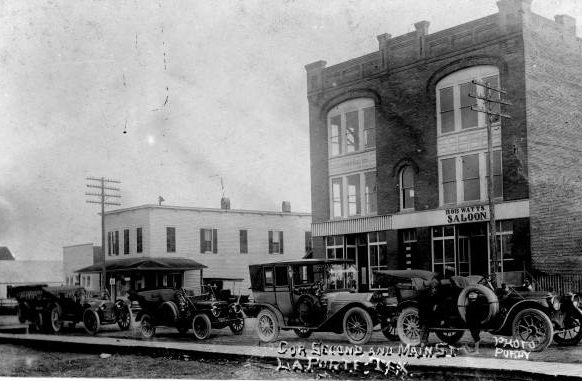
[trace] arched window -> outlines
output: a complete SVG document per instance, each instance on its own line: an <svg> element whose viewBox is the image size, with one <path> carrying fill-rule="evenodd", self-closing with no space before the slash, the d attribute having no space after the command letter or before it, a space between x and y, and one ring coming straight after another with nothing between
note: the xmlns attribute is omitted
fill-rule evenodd
<svg viewBox="0 0 582 381"><path fill-rule="evenodd" d="M400 172L399 178L400 198L400 204L401 210L414 209L414 169L409 165L402 168Z"/></svg>
<svg viewBox="0 0 582 381"><path fill-rule="evenodd" d="M334 157L361 151L375 147L375 107L373 100L365 98L357 98L341 103L330 110L327 117L328 131L329 156Z"/></svg>

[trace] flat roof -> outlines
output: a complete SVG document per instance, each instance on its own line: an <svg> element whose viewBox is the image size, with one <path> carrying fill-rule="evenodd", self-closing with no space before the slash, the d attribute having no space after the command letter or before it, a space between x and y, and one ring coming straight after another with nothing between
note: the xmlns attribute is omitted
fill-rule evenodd
<svg viewBox="0 0 582 381"><path fill-rule="evenodd" d="M329 264L352 263L356 264L354 260L344 259L317 259L312 258L308 259L304 259L284 260L271 262L259 263L255 263L248 266L260 266L281 265L305 264L315 264L322 263Z"/></svg>
<svg viewBox="0 0 582 381"><path fill-rule="evenodd" d="M203 212L224 213L253 214L288 216L311 217L311 213L301 212L264 211L256 210L232 209L213 208L199 207L175 206L165 205L145 204L137 206L106 211L105 214L108 215L144 209L156 209L179 210Z"/></svg>

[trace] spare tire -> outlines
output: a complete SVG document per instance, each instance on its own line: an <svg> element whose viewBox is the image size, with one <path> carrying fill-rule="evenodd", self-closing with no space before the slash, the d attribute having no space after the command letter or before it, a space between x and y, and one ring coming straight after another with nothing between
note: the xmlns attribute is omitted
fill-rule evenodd
<svg viewBox="0 0 582 381"><path fill-rule="evenodd" d="M295 305L295 309L300 321L307 326L311 326L315 325L321 321L323 317L321 304L317 298L314 295L306 294L300 297Z"/></svg>
<svg viewBox="0 0 582 381"><path fill-rule="evenodd" d="M479 294L478 301L480 307L483 307L483 311L480 315L482 318L479 324L484 325L491 321L497 314L499 310L499 300L493 290L483 285L471 285L463 289L459 295L457 303L459 313L463 321L467 322L466 312L469 301L468 295L473 292Z"/></svg>

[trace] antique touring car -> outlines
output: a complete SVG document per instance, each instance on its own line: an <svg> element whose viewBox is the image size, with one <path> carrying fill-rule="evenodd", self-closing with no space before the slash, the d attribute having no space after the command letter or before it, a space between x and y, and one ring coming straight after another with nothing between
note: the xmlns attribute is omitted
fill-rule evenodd
<svg viewBox="0 0 582 381"><path fill-rule="evenodd" d="M204 340L210 336L212 328L221 329L228 326L235 335L241 335L244 327L244 319L241 306L237 302L231 303L216 298L212 287L203 285L201 294L196 295L191 290L169 288L135 291L130 292L129 296L130 300L139 302L141 309L137 316L135 321L141 321L141 334L148 339L154 335L157 326L169 326L174 327L181 333L185 333L192 328L195 339Z"/></svg>
<svg viewBox="0 0 582 381"><path fill-rule="evenodd" d="M546 348L553 339L560 345L576 345L582 338L582 313L578 308L577 303L571 295L560 298L548 292L509 287L495 289L488 278L480 276L452 276L447 279L440 279L438 274L422 270L380 270L375 273L384 285L396 285L398 304L393 316L396 317L398 337L406 344L417 345L420 341L420 332L419 309L421 303L429 303L428 324L429 330L435 332L440 339L450 344L456 343L463 335L464 331L474 324L480 329L498 335L511 336L527 344L531 351L540 351ZM469 323L469 309L475 322Z"/></svg>
<svg viewBox="0 0 582 381"><path fill-rule="evenodd" d="M281 330L292 330L300 337L305 338L317 331L343 333L351 343L360 345L367 343L372 334L373 327L381 322L383 307L382 295L378 293L356 293L357 275L354 261L342 260L328 260L307 259L301 260L268 263L249 266L251 285L254 301L245 305L245 311L249 316L257 318L257 332L260 339L266 342L276 341Z"/></svg>
<svg viewBox="0 0 582 381"><path fill-rule="evenodd" d="M131 310L128 304L123 300L119 299L114 302L101 298L89 297L86 289L82 287L65 286L51 287L44 285L25 285L12 288L11 294L18 302L18 316L20 323L29 322L35 331L51 331L55 333L60 332L66 323L70 328L82 321L87 332L94 335L99 331L101 325L110 324L118 324L121 330L129 329L131 322Z"/></svg>

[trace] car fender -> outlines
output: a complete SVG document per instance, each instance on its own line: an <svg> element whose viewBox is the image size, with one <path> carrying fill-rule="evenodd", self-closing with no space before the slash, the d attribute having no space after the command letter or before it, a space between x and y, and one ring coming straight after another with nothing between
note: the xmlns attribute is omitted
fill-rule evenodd
<svg viewBox="0 0 582 381"><path fill-rule="evenodd" d="M370 302L362 301L353 301L343 306L332 315L328 316L326 320L320 325L319 329L324 330L328 328L335 332L340 330L337 328L344 328L340 326L342 325L344 316L348 310L354 307L358 307L363 309L369 313L372 320L375 325L379 323L379 316L375 309L375 304Z"/></svg>
<svg viewBox="0 0 582 381"><path fill-rule="evenodd" d="M278 320L280 326L286 326L286 324L283 316L279 309L270 304L258 303L254 303L254 305L259 307L259 310L264 308L270 310L274 313Z"/></svg>
<svg viewBox="0 0 582 381"><path fill-rule="evenodd" d="M495 330L499 332L508 330L507 329L511 330L513 320L517 314L522 310L528 308L532 308L540 310L546 314L551 318L551 313L548 307L542 304L538 301L532 300L524 300L517 303L510 307L505 316L501 324Z"/></svg>

